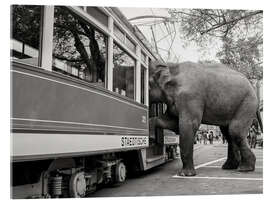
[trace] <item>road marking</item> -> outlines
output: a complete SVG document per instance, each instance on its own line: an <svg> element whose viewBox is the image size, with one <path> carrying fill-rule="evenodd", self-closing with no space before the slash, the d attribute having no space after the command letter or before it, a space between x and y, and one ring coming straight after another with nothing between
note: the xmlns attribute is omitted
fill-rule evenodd
<svg viewBox="0 0 270 203"><path fill-rule="evenodd" d="M223 166L218 166L212 165L214 166L205 166L202 168L221 168ZM255 166L256 169L262 169L264 167L260 166Z"/></svg>
<svg viewBox="0 0 270 203"><path fill-rule="evenodd" d="M257 181L261 181L264 179L260 178L247 178L229 177L214 177L208 176L204 177L200 176L180 176L176 174L177 175L172 176L172 178L187 179L207 179L224 180L240 180ZM228 157L224 157L211 161L198 165L194 167L196 169L204 167L215 168L219 168L222 166L208 166L214 163L216 163L226 159ZM263 168L262 166L258 166L255 168Z"/></svg>
<svg viewBox="0 0 270 203"><path fill-rule="evenodd" d="M206 163L195 166L195 169L197 169L211 164L214 163L221 161L225 159L226 159L226 157L222 157L222 158L208 162L206 162Z"/></svg>
<svg viewBox="0 0 270 203"><path fill-rule="evenodd" d="M245 178L229 177L214 177L208 176L204 177L196 176L182 176L174 175L173 178L186 179L207 179L222 180L240 180L255 181L261 181L264 179L260 178Z"/></svg>

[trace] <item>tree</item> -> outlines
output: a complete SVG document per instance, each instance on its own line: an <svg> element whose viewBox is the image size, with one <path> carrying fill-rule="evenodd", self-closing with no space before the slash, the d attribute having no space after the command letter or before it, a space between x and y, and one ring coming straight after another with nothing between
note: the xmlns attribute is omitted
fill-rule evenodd
<svg viewBox="0 0 270 203"><path fill-rule="evenodd" d="M17 40L23 43L30 45L34 48L38 49L39 48L40 34L39 36L40 31L41 7L39 6L31 6L15 5L11 7L12 11L12 38ZM35 33L37 34L32 34Z"/></svg>
<svg viewBox="0 0 270 203"><path fill-rule="evenodd" d="M87 23L68 10L63 7L55 7L54 37L54 47L53 56L58 59L67 61L76 67L86 67L91 77L91 82L98 82L98 79L104 80L105 70L106 46L107 43L106 38L103 34L97 31L92 25Z"/></svg>
<svg viewBox="0 0 270 203"><path fill-rule="evenodd" d="M251 38L245 39L241 38L236 41L234 41L230 38L225 38L223 41L223 45L222 50L217 53L217 57L218 57L221 63L228 65L233 68L244 74L247 78L251 80L258 79L262 79L263 75L262 60L262 54L260 48L262 42L258 42L258 40L262 41L262 39L254 37L249 37Z"/></svg>
<svg viewBox="0 0 270 203"><path fill-rule="evenodd" d="M262 32L263 26L262 21L263 15L263 11L259 10L235 10L213 9L169 9L169 12L174 21L179 22L181 37L189 41L195 41L200 47L205 47L217 40L221 41L223 45L217 55L220 62L228 65L232 68L242 72L250 79L254 78L258 79L262 78L262 50L263 36Z"/></svg>
<svg viewBox="0 0 270 203"><path fill-rule="evenodd" d="M91 75L91 82L98 82L98 78L104 81L105 77L105 62L107 50L107 38L93 26L77 16L64 7L60 6L55 7L54 20L53 57L61 61L67 62L70 66L75 67L79 70L83 69ZM41 25L42 24L41 20L42 6L18 5L14 5L12 8L12 38L20 42L23 47L26 45L31 48L38 50L40 49ZM13 54L20 58L30 57L25 55L23 48L21 53L16 53L15 50Z"/></svg>
<svg viewBox="0 0 270 203"><path fill-rule="evenodd" d="M53 55L55 58L69 62L73 67L77 67L82 68L86 67L89 72L91 76L91 82L97 82L100 78L104 83L105 75L105 66L107 55L107 38L104 34L97 30L94 26L89 23L87 23L82 19L78 17L73 13L63 7L55 7L54 37L54 48ZM113 61L115 65L120 65L127 61L124 53L121 49L120 51L114 43L114 48Z"/></svg>

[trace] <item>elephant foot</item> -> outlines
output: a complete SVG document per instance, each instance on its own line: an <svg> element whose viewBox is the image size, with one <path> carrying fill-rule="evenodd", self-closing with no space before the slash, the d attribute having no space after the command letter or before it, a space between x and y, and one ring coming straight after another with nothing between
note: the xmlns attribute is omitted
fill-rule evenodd
<svg viewBox="0 0 270 203"><path fill-rule="evenodd" d="M242 159L238 169L238 171L243 172L254 171L255 169L256 158L254 154L252 153L254 152L249 151L249 154L248 152L243 160Z"/></svg>
<svg viewBox="0 0 270 203"><path fill-rule="evenodd" d="M178 171L178 176L195 176L196 174L196 173L195 169L182 169L179 173Z"/></svg>
<svg viewBox="0 0 270 203"><path fill-rule="evenodd" d="M244 162L240 163L238 170L238 171L243 172L254 171L255 169L255 165L256 159L251 159L246 162Z"/></svg>
<svg viewBox="0 0 270 203"><path fill-rule="evenodd" d="M240 165L238 169L239 172L245 172L254 171L255 169L255 165L241 164Z"/></svg>
<svg viewBox="0 0 270 203"><path fill-rule="evenodd" d="M239 165L239 162L235 160L234 161L232 160L228 160L222 165L222 169L227 170L237 169Z"/></svg>

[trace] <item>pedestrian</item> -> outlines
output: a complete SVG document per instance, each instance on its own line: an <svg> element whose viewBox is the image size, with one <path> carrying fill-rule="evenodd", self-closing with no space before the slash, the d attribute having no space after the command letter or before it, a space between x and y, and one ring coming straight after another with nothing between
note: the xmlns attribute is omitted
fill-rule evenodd
<svg viewBox="0 0 270 203"><path fill-rule="evenodd" d="M251 139L250 132L249 130L247 138L248 144L251 148Z"/></svg>
<svg viewBox="0 0 270 203"><path fill-rule="evenodd" d="M198 141L201 145L202 141L202 134L200 130L198 133Z"/></svg>
<svg viewBox="0 0 270 203"><path fill-rule="evenodd" d="M203 140L205 145L207 145L208 135L207 131L204 131L203 136Z"/></svg>
<svg viewBox="0 0 270 203"><path fill-rule="evenodd" d="M250 147L252 148L256 148L257 137L257 133L258 134L256 129L255 126L256 125L252 125L249 132L250 140Z"/></svg>
<svg viewBox="0 0 270 203"><path fill-rule="evenodd" d="M216 141L219 142L219 139L220 137L217 133L216 135Z"/></svg>
<svg viewBox="0 0 270 203"><path fill-rule="evenodd" d="M210 131L209 136L209 140L210 144L213 144L214 134L213 136L213 131Z"/></svg>
<svg viewBox="0 0 270 203"><path fill-rule="evenodd" d="M196 142L197 143L199 143L199 132L197 132L195 136Z"/></svg>

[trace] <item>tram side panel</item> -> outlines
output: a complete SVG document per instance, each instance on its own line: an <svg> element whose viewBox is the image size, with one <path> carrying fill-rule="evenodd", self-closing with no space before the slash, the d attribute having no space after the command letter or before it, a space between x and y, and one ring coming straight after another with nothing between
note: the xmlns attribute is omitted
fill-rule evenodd
<svg viewBox="0 0 270 203"><path fill-rule="evenodd" d="M126 176L126 165L131 163L139 168L138 151L149 146L148 124L147 120L148 114L147 107L136 103L114 93L78 80L66 77L56 73L52 73L21 64L13 63L12 70L12 151L11 156L12 162L13 198L23 198L37 196L65 197L69 196L80 197L95 189L97 185L101 183L120 182L124 181Z"/></svg>
<svg viewBox="0 0 270 203"><path fill-rule="evenodd" d="M43 71L14 67L12 71L12 119L13 139L13 157L15 161L22 159L30 159L52 157L73 153L73 155L87 152L91 153L106 150L119 150L127 148L142 147L148 146L148 132L146 119L147 115L147 109L111 94L107 91L91 88L82 83L82 84L64 78L59 75L55 76ZM130 139L134 136L134 140Z"/></svg>

